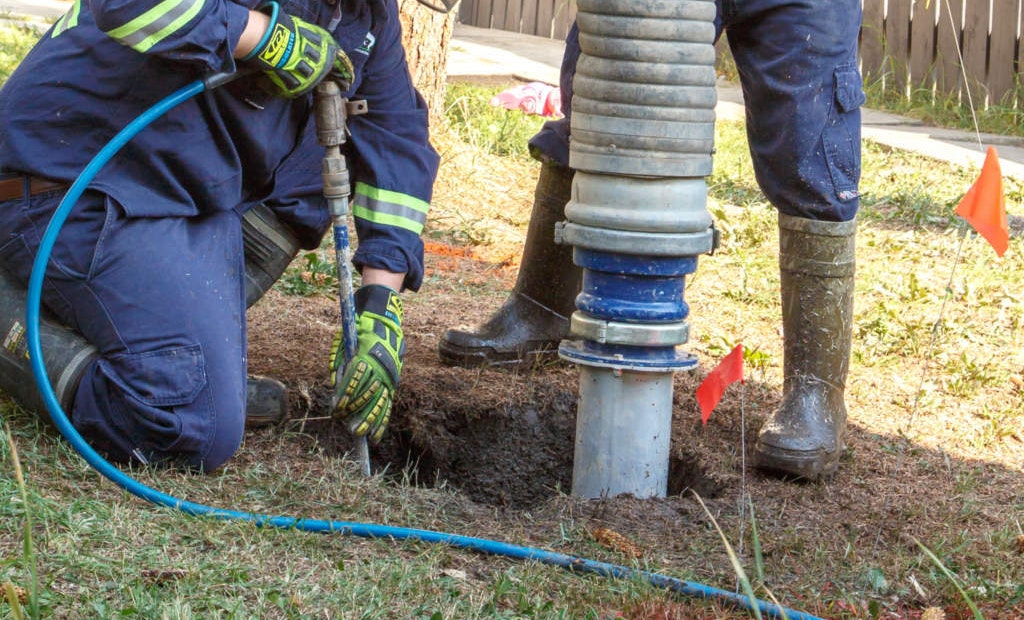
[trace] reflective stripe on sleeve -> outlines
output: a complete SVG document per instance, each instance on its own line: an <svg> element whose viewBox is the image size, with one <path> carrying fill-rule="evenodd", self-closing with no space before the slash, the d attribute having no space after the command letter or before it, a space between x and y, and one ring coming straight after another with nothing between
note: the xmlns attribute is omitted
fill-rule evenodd
<svg viewBox="0 0 1024 620"><path fill-rule="evenodd" d="M139 52L144 53L180 28L198 13L204 5L204 0L165 0L153 8L120 27L106 32L106 34L120 43L130 47Z"/></svg>
<svg viewBox="0 0 1024 620"><path fill-rule="evenodd" d="M69 9L55 24L50 37L54 38L66 31L77 26L79 16L81 9L81 0L76 0Z"/></svg>
<svg viewBox="0 0 1024 620"><path fill-rule="evenodd" d="M353 200L352 211L354 216L379 224L402 228L419 235L423 229L429 207L429 203L407 194L376 188L358 181L355 187L355 195Z"/></svg>

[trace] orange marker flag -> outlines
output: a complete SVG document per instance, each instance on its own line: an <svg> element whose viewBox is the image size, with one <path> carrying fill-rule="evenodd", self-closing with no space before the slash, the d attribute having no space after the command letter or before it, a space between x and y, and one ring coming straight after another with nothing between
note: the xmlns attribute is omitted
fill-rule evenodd
<svg viewBox="0 0 1024 620"><path fill-rule="evenodd" d="M964 196L956 208L955 213L963 218L981 235L989 242L1000 258L1008 248L1009 233L1002 182L1001 171L995 147L989 146L979 177Z"/></svg>
<svg viewBox="0 0 1024 620"><path fill-rule="evenodd" d="M743 353L742 344L738 344L706 377L696 391L696 398L700 407L702 423L706 425L712 411L718 404L726 388L731 384L737 381L743 382Z"/></svg>

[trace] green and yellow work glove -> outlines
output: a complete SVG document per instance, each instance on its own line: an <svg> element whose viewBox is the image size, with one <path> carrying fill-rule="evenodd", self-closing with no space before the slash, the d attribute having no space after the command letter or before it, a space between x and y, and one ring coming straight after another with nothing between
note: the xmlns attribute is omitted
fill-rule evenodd
<svg viewBox="0 0 1024 620"><path fill-rule="evenodd" d="M270 23L266 32L253 50L242 59L262 69L270 82L271 88L278 95L290 98L296 98L311 91L316 85L329 76L337 81L344 92L351 86L354 70L351 61L341 49L329 32L319 26L281 12L278 3L272 0L262 5L259 9L270 16Z"/></svg>
<svg viewBox="0 0 1024 620"><path fill-rule="evenodd" d="M357 436L366 436L375 443L380 441L390 417L392 406L402 367L405 345L402 329L403 306L399 293L384 285L365 285L355 292L356 326L358 349L354 358L345 365L343 335L340 330L335 337L330 354L330 371L337 402L332 415L344 421L350 432Z"/></svg>

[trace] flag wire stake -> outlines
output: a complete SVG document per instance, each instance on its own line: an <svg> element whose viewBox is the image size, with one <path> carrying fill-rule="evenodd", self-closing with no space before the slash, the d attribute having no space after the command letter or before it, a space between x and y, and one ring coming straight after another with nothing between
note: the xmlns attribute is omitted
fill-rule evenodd
<svg viewBox="0 0 1024 620"><path fill-rule="evenodd" d="M746 433L745 396L745 379L740 385L741 429L740 435L741 445L740 453L741 461L741 482L739 504L739 535L737 547L739 557L742 557L744 550L745 509L748 498L746 487L747 468L746 459L746 441L745 437ZM739 592L741 587L739 576L737 574L736 587L736 591Z"/></svg>
<svg viewBox="0 0 1024 620"><path fill-rule="evenodd" d="M939 332L942 326L945 309L952 294L953 283L966 240L968 229L966 219L960 218L960 238L937 318L932 327L930 340L927 348L920 378L906 423L897 433L905 442L909 443L908 435L915 421L927 376L931 368L931 363ZM951 35L954 39L960 72L964 82L968 107L970 111L979 152L985 152L971 90L969 86L963 57L960 47L961 43L957 33L957 29L948 0L943 0L951 28ZM897 460L892 474L895 479L901 470L906 456L906 449L897 452ZM883 520L887 514L892 500L892 488L886 490L881 513ZM872 553L876 554L882 534L883 525L879 524L873 545Z"/></svg>

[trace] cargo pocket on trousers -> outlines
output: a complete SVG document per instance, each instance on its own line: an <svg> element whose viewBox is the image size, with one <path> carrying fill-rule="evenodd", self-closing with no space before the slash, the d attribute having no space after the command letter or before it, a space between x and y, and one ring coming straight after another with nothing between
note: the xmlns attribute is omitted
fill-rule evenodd
<svg viewBox="0 0 1024 620"><path fill-rule="evenodd" d="M202 445L207 438L203 436L185 436L183 429L196 429L196 424L184 424L177 409L193 404L207 383L204 355L198 344L144 353L119 355L101 359L98 363L103 374L123 392L127 405L132 411L132 418L124 422L130 427L124 430L141 444L165 451L186 451ZM190 410L189 415L203 416L204 412ZM212 412L205 412L212 417Z"/></svg>
<svg viewBox="0 0 1024 620"><path fill-rule="evenodd" d="M848 201L859 197L858 186L861 168L861 161L859 117L854 114L866 100L859 71L854 65L844 65L836 68L834 75L835 104L822 136L825 156L837 198L841 201Z"/></svg>

